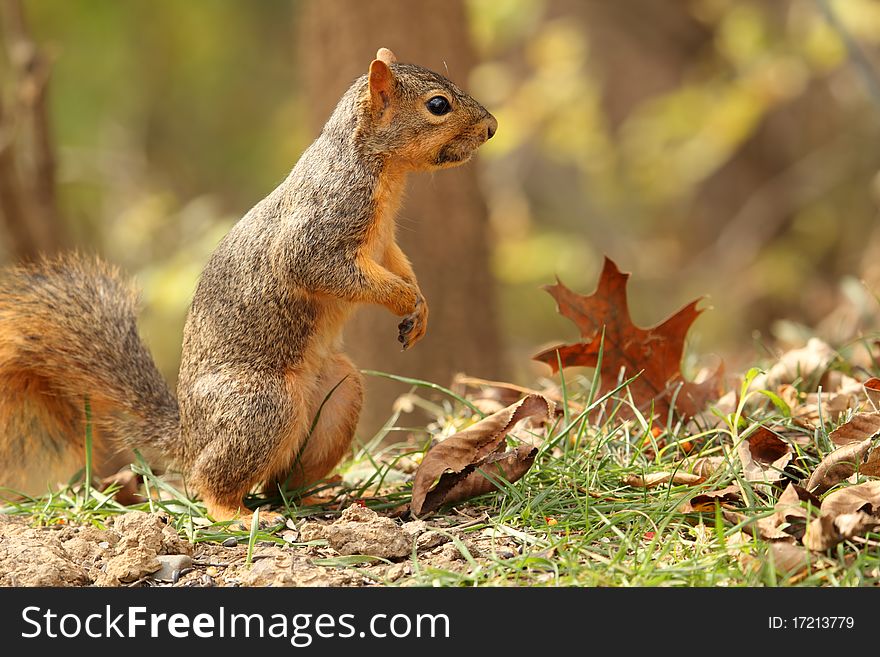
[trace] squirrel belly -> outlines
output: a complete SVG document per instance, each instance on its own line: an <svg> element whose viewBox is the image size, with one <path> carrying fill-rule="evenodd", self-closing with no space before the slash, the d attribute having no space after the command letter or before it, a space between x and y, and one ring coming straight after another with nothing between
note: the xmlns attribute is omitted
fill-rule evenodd
<svg viewBox="0 0 880 657"><path fill-rule="evenodd" d="M0 274L0 486L38 494L82 466L86 402L90 407L99 472L129 462L126 447L181 469L216 520L241 516L244 496L257 487L301 489L326 477L350 448L363 398L361 374L342 351L342 330L348 316L361 303L379 304L401 318L397 339L406 350L425 336L429 311L410 263L395 241L395 217L409 172L444 168L462 163L496 131L496 120L482 106L444 77L418 66L398 63L389 50L381 48L368 71L346 91L318 138L304 153L286 179L238 222L216 248L199 279L184 331L177 399L171 393L137 334L134 291L111 266L73 254Z"/></svg>

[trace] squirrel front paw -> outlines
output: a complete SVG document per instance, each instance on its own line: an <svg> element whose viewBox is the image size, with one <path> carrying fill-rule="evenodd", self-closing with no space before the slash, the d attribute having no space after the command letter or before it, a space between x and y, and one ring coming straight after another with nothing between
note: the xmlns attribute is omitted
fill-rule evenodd
<svg viewBox="0 0 880 657"><path fill-rule="evenodd" d="M415 310L405 316L398 326L399 333L398 337L398 341L402 343L402 348L404 351L408 349L422 338L425 334L427 329L428 307L423 297L419 296L416 302Z"/></svg>

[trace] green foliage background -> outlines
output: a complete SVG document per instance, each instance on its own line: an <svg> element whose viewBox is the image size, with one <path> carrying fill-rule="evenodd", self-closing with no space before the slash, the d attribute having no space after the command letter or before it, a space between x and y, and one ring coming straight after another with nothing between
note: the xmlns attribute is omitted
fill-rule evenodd
<svg viewBox="0 0 880 657"><path fill-rule="evenodd" d="M543 371L526 369L526 357L543 344L574 337L541 287L557 275L576 291L591 292L605 252L631 272L632 314L638 324L655 324L694 297L709 293L714 310L698 320L691 338L698 352L753 359L753 345L776 339L795 343L809 325L839 343L875 321L880 278L880 229L876 218L880 187L880 106L871 102L862 69L853 66L840 34L829 25L815 0L748 1L744 0L625 0L615 3L583 3L561 0L468 0L470 29L483 62L463 84L496 114L501 128L478 159L493 225L493 261L509 345L524 377ZM306 127L299 72L310 64L296 52L298 2L291 0L183 2L172 0L36 0L24 3L36 39L52 57L51 104L60 165L62 211L80 248L97 251L136 275L144 293L143 331L165 374L174 379L183 317L199 272L214 245L234 221L282 179L313 136ZM871 0L829 0L827 4L876 68L880 43L880 4Z"/></svg>

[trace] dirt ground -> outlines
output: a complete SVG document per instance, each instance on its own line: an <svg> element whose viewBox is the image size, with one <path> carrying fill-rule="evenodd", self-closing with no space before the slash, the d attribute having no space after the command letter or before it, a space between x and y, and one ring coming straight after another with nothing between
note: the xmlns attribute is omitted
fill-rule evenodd
<svg viewBox="0 0 880 657"><path fill-rule="evenodd" d="M419 566L466 572L472 566L450 537L459 537L476 563L491 558L512 558L517 552L514 543L478 532L462 533L469 524L467 517L454 526L442 519L430 522L419 520L403 523L354 504L335 519L306 520L279 531L284 545L267 541L256 544L250 565L247 561L247 540L228 540L223 544L205 542L193 544L181 539L163 515L135 512L117 516L106 531L90 526L31 527L28 517L0 515L0 586L140 586L372 586L393 583L404 584L412 571L412 556L415 549ZM339 563L346 557L358 566L358 572ZM348 555L370 555L374 559L356 558Z"/></svg>

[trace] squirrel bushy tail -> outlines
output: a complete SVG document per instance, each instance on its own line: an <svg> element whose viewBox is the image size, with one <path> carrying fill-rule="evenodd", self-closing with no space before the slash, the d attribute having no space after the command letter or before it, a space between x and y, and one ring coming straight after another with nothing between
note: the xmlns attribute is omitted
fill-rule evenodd
<svg viewBox="0 0 880 657"><path fill-rule="evenodd" d="M44 493L47 483L57 481L56 470L68 474L84 464L85 411L87 401L92 409L95 462L112 463L112 455L128 446L171 461L177 457L179 425L178 404L137 333L136 319L137 295L130 283L122 278L115 269L98 260L71 253L52 259L0 271L0 460L5 470L0 476L0 486L27 493Z"/></svg>

